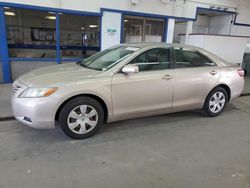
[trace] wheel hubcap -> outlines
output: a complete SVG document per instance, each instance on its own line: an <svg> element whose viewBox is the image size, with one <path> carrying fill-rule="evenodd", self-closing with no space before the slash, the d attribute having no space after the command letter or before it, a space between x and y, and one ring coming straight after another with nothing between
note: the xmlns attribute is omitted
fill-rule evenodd
<svg viewBox="0 0 250 188"><path fill-rule="evenodd" d="M73 109L69 114L67 120L68 126L71 131L77 134L85 134L91 131L97 125L98 119L98 114L97 112L92 106L88 105L80 105Z"/></svg>
<svg viewBox="0 0 250 188"><path fill-rule="evenodd" d="M219 91L220 92L216 92L211 98L209 102L209 108L211 112L216 113L220 112L223 108L225 104L226 101L224 93L223 93Z"/></svg>

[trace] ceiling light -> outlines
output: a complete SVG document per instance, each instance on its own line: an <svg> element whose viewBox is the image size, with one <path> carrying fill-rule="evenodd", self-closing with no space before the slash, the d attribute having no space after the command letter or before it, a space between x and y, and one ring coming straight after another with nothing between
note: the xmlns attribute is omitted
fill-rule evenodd
<svg viewBox="0 0 250 188"><path fill-rule="evenodd" d="M3 13L7 16L15 16L15 13L13 12L7 11Z"/></svg>
<svg viewBox="0 0 250 188"><path fill-rule="evenodd" d="M56 20L56 16L47 16L44 18L52 20Z"/></svg>
<svg viewBox="0 0 250 188"><path fill-rule="evenodd" d="M128 22L128 20L124 20L124 22Z"/></svg>
<svg viewBox="0 0 250 188"><path fill-rule="evenodd" d="M81 26L81 30L84 30L86 28L82 27Z"/></svg>
<svg viewBox="0 0 250 188"><path fill-rule="evenodd" d="M97 25L89 25L90 28L97 28L99 26Z"/></svg>
<svg viewBox="0 0 250 188"><path fill-rule="evenodd" d="M54 12L47 12L50 14L57 14Z"/></svg>
<svg viewBox="0 0 250 188"><path fill-rule="evenodd" d="M4 7L4 9L12 9L9 7Z"/></svg>

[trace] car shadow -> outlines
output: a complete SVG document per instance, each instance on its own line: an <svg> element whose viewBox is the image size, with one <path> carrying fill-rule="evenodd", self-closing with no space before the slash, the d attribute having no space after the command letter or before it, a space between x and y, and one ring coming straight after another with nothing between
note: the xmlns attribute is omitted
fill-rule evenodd
<svg viewBox="0 0 250 188"><path fill-rule="evenodd" d="M58 125L55 130L37 130L18 124L18 126L22 126L18 131L18 139L23 143L33 143L34 147L38 146L45 149L49 145L56 145L60 148L68 148L75 144L74 148L75 147L89 146L93 145L102 144L113 141L118 140L131 138L135 138L139 136L154 134L163 130L167 133L167 132L173 130L173 126L178 127L179 125L179 129L184 129L191 126L197 126L196 124L197 120L201 120L208 117L203 116L200 111L184 111L186 112L181 112L169 114L147 117L127 120L106 124L101 128L97 134L87 139L81 140L75 140L70 138L63 134L63 133ZM228 105L224 113L229 113L232 111L236 110L232 105ZM79 146L78 143L82 143ZM207 119L206 121L211 121ZM167 129L168 131L165 131Z"/></svg>

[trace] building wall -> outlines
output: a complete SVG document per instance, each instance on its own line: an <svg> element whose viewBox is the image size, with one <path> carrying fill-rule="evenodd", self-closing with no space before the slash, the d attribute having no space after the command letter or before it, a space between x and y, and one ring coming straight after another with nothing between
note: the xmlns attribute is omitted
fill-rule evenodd
<svg viewBox="0 0 250 188"><path fill-rule="evenodd" d="M200 15L196 18L198 19L194 22L193 29L193 33L208 33L209 23L209 17L207 16L200 16Z"/></svg>
<svg viewBox="0 0 250 188"><path fill-rule="evenodd" d="M156 14L174 16L190 18L195 18L196 14L196 8L199 7L209 8L212 5L228 8L229 11L236 11L236 8L239 13L237 18L237 22L241 22L243 23L250 24L250 19L249 21L250 13L250 4L248 0L188 0L183 4L184 0L178 0L174 3L169 0L162 0L167 3L162 3L161 0L140 0L138 5L132 5L130 0L90 0L92 1L84 0L74 0L74 2L67 0L46 0L48 1L40 0L34 0L30 1L24 0L2 0L2 2L8 2L26 4L31 5L44 6L56 8L60 8L74 10L96 12L100 12L100 8L107 8L123 10L139 12Z"/></svg>
<svg viewBox="0 0 250 188"><path fill-rule="evenodd" d="M7 2L24 4L66 9L73 10L93 12L99 13L101 8L113 9L117 10L132 11L142 13L148 13L161 15L166 16L173 16L180 17L196 19L196 11L197 7L201 7L208 8L213 5L217 7L223 7L228 8L228 11L238 12L239 14L237 17L236 22L244 24L250 24L250 4L249 0L205 0L186 0L186 3L183 4L184 0L178 0L174 3L169 0L139 0L139 4L135 5L132 5L131 0L91 0L91 2L84 0L74 0L74 2L67 0L34 0L30 1L22 0L2 0L3 2ZM198 16L193 28L193 33L203 33L224 34L228 34L244 36L250 36L250 27L241 26L235 25L231 25L232 18L229 14L225 16L213 16L215 17ZM184 24L179 24L181 25L176 26L177 33L183 33ZM176 41L178 35L176 33L174 37L175 41ZM161 3L164 1L166 3Z"/></svg>
<svg viewBox="0 0 250 188"><path fill-rule="evenodd" d="M207 50L224 59L229 62L237 64L241 64L242 62L247 42L248 39L243 37L222 36L204 35L190 35L189 37L188 44L191 45L197 46ZM186 39L184 39L184 35L181 36L181 40L182 42Z"/></svg>
<svg viewBox="0 0 250 188"><path fill-rule="evenodd" d="M140 4L132 5L131 0L78 0L71 1L67 0L29 0L31 1L23 0L3 0L0 2L31 5L61 9L89 12L100 13L102 9L103 11L101 27L101 50L105 49L115 44L119 44L121 40L122 22L123 15L118 11L124 11L135 12L142 16L145 14L152 14L164 17L169 16L181 19L196 19L197 7L209 8L213 5L219 7L228 8L228 11L238 12L239 14L236 21L243 24L250 24L250 4L249 0L185 0L178 0L174 1L168 0L138 0ZM193 32L211 33L207 28L211 27L212 31L219 34L224 34L229 31L230 23L227 17L210 19L199 16L194 24ZM238 35L246 35L250 36L250 27L232 25L231 28L231 34ZM172 32L174 29L174 19L169 19L170 21L166 29L169 33L163 36L169 41L173 42L169 37L170 35L172 39ZM185 33L186 29L185 23L179 25L179 28L175 28L177 32ZM19 65L22 66L22 63L18 64L10 63L13 70L19 70ZM119 12L113 12L107 9L113 9ZM174 38L179 37L176 34ZM12 77L15 77L19 74L16 74ZM1 74L0 76L0 82L1 80ZM218 22L219 19L220 25ZM39 66L43 64L39 64Z"/></svg>
<svg viewBox="0 0 250 188"><path fill-rule="evenodd" d="M218 16L207 17L207 20L202 20L203 22L203 26L207 25L208 28L208 32L206 33L212 34L232 35L243 36L250 36L250 27L242 26L235 25L230 22L234 19L233 18L232 15L227 15L221 16L222 15ZM195 25L194 28L193 32L196 33L200 33L195 29ZM196 21L195 24L196 25L197 25ZM198 18L197 21L199 20ZM198 25L200 25L199 23ZM203 32L205 33L207 32Z"/></svg>
<svg viewBox="0 0 250 188"><path fill-rule="evenodd" d="M208 33L209 23L209 17L207 16L202 16L198 15L196 20L193 25L193 32L191 33ZM180 41L180 34L185 34L187 25L187 22L182 22L178 23L178 21L175 25L174 37L174 41L175 43L179 43Z"/></svg>
<svg viewBox="0 0 250 188"><path fill-rule="evenodd" d="M231 24L232 16L230 15L227 15L223 16L216 16L210 17L209 22L209 33L212 34L218 34L229 35L231 32Z"/></svg>

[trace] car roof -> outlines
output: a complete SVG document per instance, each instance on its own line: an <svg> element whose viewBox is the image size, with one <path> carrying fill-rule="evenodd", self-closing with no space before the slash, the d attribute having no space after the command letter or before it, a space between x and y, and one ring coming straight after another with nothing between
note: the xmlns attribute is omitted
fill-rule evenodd
<svg viewBox="0 0 250 188"><path fill-rule="evenodd" d="M144 42L140 43L125 43L120 45L126 46L141 47L139 48L150 47L155 47L159 46L160 47L164 46L167 47L179 47L186 48L197 49L201 49L201 48L189 45L179 44L175 43L171 43L157 42Z"/></svg>

